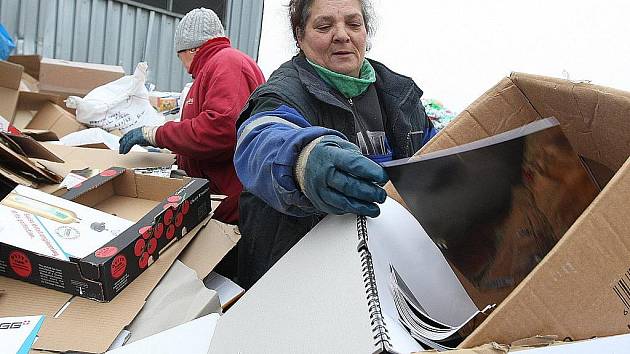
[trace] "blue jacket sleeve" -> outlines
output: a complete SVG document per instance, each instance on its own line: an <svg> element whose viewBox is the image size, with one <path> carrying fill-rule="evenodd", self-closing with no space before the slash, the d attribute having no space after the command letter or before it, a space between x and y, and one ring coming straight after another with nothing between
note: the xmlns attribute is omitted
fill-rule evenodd
<svg viewBox="0 0 630 354"><path fill-rule="evenodd" d="M263 200L277 210L283 213L295 216L304 216L311 215L317 212L306 196L300 191L294 178L294 170L296 161L303 147L318 137L325 135L335 135L346 139L340 132L327 128L311 125L298 111L285 105L280 105L276 110L259 112L242 123L237 133L237 143L234 158L234 163L237 174L245 189Z"/></svg>

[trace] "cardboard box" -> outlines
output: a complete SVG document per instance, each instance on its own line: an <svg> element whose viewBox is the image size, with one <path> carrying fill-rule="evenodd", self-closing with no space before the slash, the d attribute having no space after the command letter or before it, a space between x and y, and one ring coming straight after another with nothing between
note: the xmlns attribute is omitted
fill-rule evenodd
<svg viewBox="0 0 630 354"><path fill-rule="evenodd" d="M95 88L120 78L125 75L124 69L120 66L75 62L56 59L42 58L40 66L39 77L39 91L45 93L56 93L64 97L72 95L82 97Z"/></svg>
<svg viewBox="0 0 630 354"><path fill-rule="evenodd" d="M37 55L16 55L10 57L9 61L19 64L25 67L25 72L39 81L39 92L57 94L63 97L73 95L82 97L95 88L120 78L125 75L124 69L120 66L88 63L68 61L59 59L43 58Z"/></svg>
<svg viewBox="0 0 630 354"><path fill-rule="evenodd" d="M20 91L17 108L12 124L19 129L25 134L30 136L39 141L55 141L71 133L86 129L86 126L77 121L73 113L68 110L63 108L65 104L60 96L41 93Z"/></svg>
<svg viewBox="0 0 630 354"><path fill-rule="evenodd" d="M565 134L574 148L587 162L596 175L598 182L605 187L558 243L530 274L459 347L468 348L491 342L509 343L517 339L544 334L552 334L575 340L628 333L630 326L630 220L626 215L630 198L630 140L630 93L590 84L519 73L513 73L510 77L503 79L474 102L421 150L421 154L470 142L516 128L537 119L553 116L559 120Z"/></svg>
<svg viewBox="0 0 630 354"><path fill-rule="evenodd" d="M215 220L206 220L165 251L155 263L111 302L101 303L5 277L0 277L0 289L5 290L0 298L0 317L7 317L25 313L44 314L46 317L33 348L37 350L64 352L68 351L77 352L100 353L105 352L124 327L130 323L142 308L149 294L179 255L182 262L196 271L199 278L203 279L209 272L204 274L203 270L212 269L238 241L238 235L232 233L228 235L223 229L227 226Z"/></svg>
<svg viewBox="0 0 630 354"><path fill-rule="evenodd" d="M0 61L0 116L4 117L7 121L12 121L18 100L20 81L23 69L22 66L4 61Z"/></svg>
<svg viewBox="0 0 630 354"><path fill-rule="evenodd" d="M202 179L172 179L136 174L130 170L113 167L69 190L61 197L92 208L133 221L133 225L127 229L117 231L118 235L97 249L80 258L70 255L64 260L49 254L17 247L13 244L4 244L0 251L0 274L80 296L100 301L110 301L159 258L161 252L170 246L207 217L210 211L209 181ZM100 231L107 231L108 222L97 226Z"/></svg>
<svg viewBox="0 0 630 354"><path fill-rule="evenodd" d="M31 121L26 125L26 129L43 130L49 131L55 134L56 138L50 140L57 140L71 133L86 129L86 126L77 121L74 115L73 115L54 103L47 102L39 109Z"/></svg>

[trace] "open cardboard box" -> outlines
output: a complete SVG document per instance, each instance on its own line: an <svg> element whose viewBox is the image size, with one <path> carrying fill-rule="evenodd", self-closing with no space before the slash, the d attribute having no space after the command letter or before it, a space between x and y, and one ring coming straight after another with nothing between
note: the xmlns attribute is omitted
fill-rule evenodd
<svg viewBox="0 0 630 354"><path fill-rule="evenodd" d="M60 96L31 92L20 92L17 108L14 120L12 121L13 125L24 133L40 141L47 141L56 140L74 132L86 129L86 126L77 121L74 115L62 107L64 104Z"/></svg>
<svg viewBox="0 0 630 354"><path fill-rule="evenodd" d="M214 220L205 220L162 254L158 260L111 302L101 303L9 278L0 276L0 289L4 290L0 300L0 317L16 316L26 314L44 314L45 319L33 349L51 352L74 352L101 353L106 351L124 327L131 323L143 306L146 299L175 260L179 258L182 262L197 272L199 279L203 279L238 241L238 235L233 232L229 226Z"/></svg>
<svg viewBox="0 0 630 354"><path fill-rule="evenodd" d="M25 67L25 71L32 77L38 80L39 92L56 94L65 97L72 95L82 97L95 88L120 78L125 75L124 69L120 66L68 61L59 59L43 58L37 55L16 55L10 57L9 61L19 64Z"/></svg>
<svg viewBox="0 0 630 354"><path fill-rule="evenodd" d="M600 86L514 72L510 77L503 79L474 102L418 153L423 154L470 142L513 129L535 120L552 116L556 117L574 149L583 157L599 183L606 186L551 251L519 285L459 347L468 348L491 342L510 343L518 339L548 334L578 340L630 332L630 280L630 219L626 216L630 199L630 93Z"/></svg>
<svg viewBox="0 0 630 354"><path fill-rule="evenodd" d="M60 197L132 221L133 225L122 231L114 238L89 254L80 258L59 259L47 254L5 243L0 252L0 260L10 267L0 267L0 274L99 301L110 301L153 263L161 253L207 217L211 211L208 180L190 178L176 179L137 174L124 168L112 167L74 187Z"/></svg>

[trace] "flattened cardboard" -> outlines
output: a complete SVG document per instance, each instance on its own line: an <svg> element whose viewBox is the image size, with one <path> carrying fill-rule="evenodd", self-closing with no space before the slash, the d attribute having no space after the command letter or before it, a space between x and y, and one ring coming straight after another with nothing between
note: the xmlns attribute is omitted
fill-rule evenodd
<svg viewBox="0 0 630 354"><path fill-rule="evenodd" d="M120 66L67 61L58 59L42 58L40 63L39 80L39 88L40 92L49 93L55 93L65 97L73 95L82 97L95 88L120 78L125 75L124 69Z"/></svg>
<svg viewBox="0 0 630 354"><path fill-rule="evenodd" d="M130 152L124 156L113 150L72 147L47 143L42 143L42 145L65 161L63 164L44 161L39 162L50 170L62 176L66 176L71 171L87 168L104 170L111 166L118 166L128 168L159 166L171 166L175 161L175 156L171 154L157 153ZM48 193L54 193L59 189L59 185L43 185L39 188Z"/></svg>
<svg viewBox="0 0 630 354"><path fill-rule="evenodd" d="M630 191L630 121L627 117L630 106L630 93L594 85L519 73L514 73L489 90L473 103L421 150L420 154L466 143L517 127L525 123L551 115L558 119L573 148L581 155L617 173L554 248L520 284L460 346L465 349L493 341L507 343L521 338L544 334L554 334L562 338L579 339L629 333L630 294L623 283L630 274L630 222L626 215Z"/></svg>
<svg viewBox="0 0 630 354"><path fill-rule="evenodd" d="M9 169L15 174L20 174L27 173L35 177L30 180L39 179L44 180L50 183L57 183L61 182L61 177L30 158L47 159L58 163L63 161L36 141L28 136L19 136L1 133L3 141L9 143L9 146L0 143L0 161L5 169ZM14 179L13 182L20 183Z"/></svg>
<svg viewBox="0 0 630 354"><path fill-rule="evenodd" d="M4 61L0 61L0 116L3 116L7 120L11 122L15 112L18 99L20 82L22 74L23 68L22 66Z"/></svg>

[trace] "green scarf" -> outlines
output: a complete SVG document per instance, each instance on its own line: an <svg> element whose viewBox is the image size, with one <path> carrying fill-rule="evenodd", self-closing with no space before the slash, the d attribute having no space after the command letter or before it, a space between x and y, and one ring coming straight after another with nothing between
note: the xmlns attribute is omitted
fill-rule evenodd
<svg viewBox="0 0 630 354"><path fill-rule="evenodd" d="M347 98L353 98L363 93L368 89L369 85L376 81L376 75L373 68L366 58L365 58L360 71L360 77L356 78L335 72L318 65L307 59L308 63L312 65L321 78L328 84L339 91Z"/></svg>

